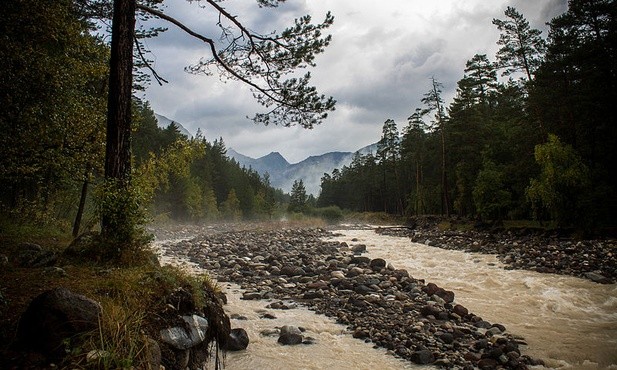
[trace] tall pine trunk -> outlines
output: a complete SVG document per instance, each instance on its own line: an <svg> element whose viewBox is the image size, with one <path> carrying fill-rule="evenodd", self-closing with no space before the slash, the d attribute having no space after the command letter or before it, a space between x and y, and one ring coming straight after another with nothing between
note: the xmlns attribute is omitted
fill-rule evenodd
<svg viewBox="0 0 617 370"><path fill-rule="evenodd" d="M447 177L446 162L446 153L445 136L444 129L442 123L441 132L441 152L442 181L441 179L442 185L442 213L445 213L448 218L450 217L450 209L449 205L450 203L448 183Z"/></svg>
<svg viewBox="0 0 617 370"><path fill-rule="evenodd" d="M105 173L105 178L108 183L113 185L114 191L128 192L130 184L131 164L131 152L130 148L131 122L132 77L133 63L133 39L135 23L136 0L114 0L114 7L112 31L108 104L106 144ZM108 209L102 214L101 224L103 237L113 234L112 225L122 224L122 220L113 220L123 214L121 209Z"/></svg>
<svg viewBox="0 0 617 370"><path fill-rule="evenodd" d="M87 196L88 188L90 173L90 165L88 164L85 171L84 176L84 181L83 181L77 213L75 218L72 232L72 236L75 238L79 235L80 227L83 216Z"/></svg>

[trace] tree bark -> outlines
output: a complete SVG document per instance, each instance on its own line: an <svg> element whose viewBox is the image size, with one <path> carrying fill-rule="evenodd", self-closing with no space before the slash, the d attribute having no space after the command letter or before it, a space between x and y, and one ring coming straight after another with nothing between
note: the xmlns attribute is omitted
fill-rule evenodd
<svg viewBox="0 0 617 370"><path fill-rule="evenodd" d="M114 7L112 31L108 104L105 169L105 180L114 182L119 191L128 190L131 171L131 152L130 148L131 134L132 75L133 65L133 37L135 25L136 0L114 0ZM101 224L103 236L110 233L111 218L122 212L114 212L115 214L103 214Z"/></svg>
<svg viewBox="0 0 617 370"><path fill-rule="evenodd" d="M75 238L78 236L80 228L81 222L83 216L85 205L88 189L89 180L90 172L90 166L87 164L84 176L84 181L82 185L82 188L77 213L75 218L72 232L72 236Z"/></svg>

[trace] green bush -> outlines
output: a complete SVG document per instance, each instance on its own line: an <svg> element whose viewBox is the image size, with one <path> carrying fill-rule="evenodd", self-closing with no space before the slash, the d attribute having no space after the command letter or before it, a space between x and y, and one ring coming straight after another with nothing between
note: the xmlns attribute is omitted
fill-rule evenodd
<svg viewBox="0 0 617 370"><path fill-rule="evenodd" d="M339 223L344 217L343 212L338 206L328 206L330 207L316 208L313 210L313 214L317 217L321 218L327 222L331 224Z"/></svg>

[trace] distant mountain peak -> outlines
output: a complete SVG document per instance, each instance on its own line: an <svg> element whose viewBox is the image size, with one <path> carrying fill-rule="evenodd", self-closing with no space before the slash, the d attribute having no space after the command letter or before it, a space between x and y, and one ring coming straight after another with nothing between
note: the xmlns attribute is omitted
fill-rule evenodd
<svg viewBox="0 0 617 370"><path fill-rule="evenodd" d="M164 116L157 113L154 113L157 123L160 128L164 129L168 127L173 123L177 126L180 133L188 137L188 138L192 138L192 136L188 130L180 123L176 121L170 119Z"/></svg>
<svg viewBox="0 0 617 370"><path fill-rule="evenodd" d="M297 163L291 164L278 152L272 152L266 155L256 159L239 153L233 149L228 149L227 154L229 157L234 159L242 166L252 169L263 175L267 172L270 176L271 185L286 192L290 192L293 182L300 179L303 181L308 194L318 195L320 191L321 179L325 173L330 173L337 168L339 169L350 164L355 153L359 153L363 155L373 152L377 144L373 144L354 152L339 152L337 151L311 156Z"/></svg>

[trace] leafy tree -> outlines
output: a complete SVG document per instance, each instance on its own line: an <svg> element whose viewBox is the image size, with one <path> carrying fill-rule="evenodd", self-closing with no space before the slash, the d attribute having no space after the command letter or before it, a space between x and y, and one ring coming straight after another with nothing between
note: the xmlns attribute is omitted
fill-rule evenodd
<svg viewBox="0 0 617 370"><path fill-rule="evenodd" d="M589 192L589 170L575 150L569 145L563 144L557 136L550 134L548 142L537 146L535 152L535 157L541 169L540 175L536 178L532 178L526 193L537 215L544 209L548 210L560 227L589 227L590 215L587 200Z"/></svg>
<svg viewBox="0 0 617 370"><path fill-rule="evenodd" d="M614 179L613 169L617 159L617 152L614 148L617 141L617 104L617 73L615 60L617 59L617 29L614 24L617 17L617 5L616 1L600 0L596 1L570 0L567 12L553 19L549 24L548 48L545 60L536 73L536 78L530 90L529 103L533 111L537 113L545 133L552 133L558 136L563 143L570 145L574 148L590 171L591 184L598 222L609 225L614 224L617 219L617 184Z"/></svg>
<svg viewBox="0 0 617 370"><path fill-rule="evenodd" d="M102 157L101 136L104 119L108 50L101 40L90 35L88 26L82 21L69 0L43 1L9 0L3 3L0 19L0 61L5 71L0 75L2 90L0 97L0 158L0 207L14 211L17 218L37 222L49 222L57 217L68 218L76 211L74 207L60 207L64 202L85 204L89 180L99 169L99 162Z"/></svg>
<svg viewBox="0 0 617 370"><path fill-rule="evenodd" d="M511 201L511 193L505 187L503 172L499 170L497 166L491 160L486 160L477 177L473 191L473 199L478 213L485 219L493 219L502 220L504 215L503 212L509 205Z"/></svg>
<svg viewBox="0 0 617 370"><path fill-rule="evenodd" d="M308 200L305 187L302 180L295 180L292 186L291 192L291 196L288 208L288 212L296 212L301 213L306 211L307 207L307 200Z"/></svg>
<svg viewBox="0 0 617 370"><path fill-rule="evenodd" d="M531 28L528 21L514 7L507 7L505 14L506 20L493 19L493 23L501 33L498 43L501 47L497 53L497 65L501 68L505 69L502 75L507 76L517 72L524 72L528 81L532 81L535 72L541 63L545 49L545 45L544 41L541 37L541 31Z"/></svg>
<svg viewBox="0 0 617 370"><path fill-rule="evenodd" d="M217 206L216 197L212 188L208 187L205 191L203 203L203 212L205 220L214 220L218 219L220 214Z"/></svg>
<svg viewBox="0 0 617 370"><path fill-rule="evenodd" d="M310 75L285 79L289 75L301 68L314 65L315 55L321 53L330 41L330 36L323 36L322 32L332 24L334 18L328 13L323 23L314 25L308 15L296 20L293 26L280 33L261 34L252 31L221 6L220 1L206 0L204 5L212 8L220 14L215 23L222 30L222 41L227 44L220 48L213 38L199 34L160 10L132 0L115 0L113 11L107 128L107 144L105 174L108 183L121 192L130 188L131 160L130 149L131 127L131 97L133 61L133 39L135 31L135 14L137 10L170 22L192 36L204 42L213 59L201 61L187 69L195 73L206 73L214 65L224 77L241 81L251 87L258 102L271 109L266 113L257 114L253 119L257 122L288 125L298 124L304 127L310 127L321 122L334 107L334 100L318 94L315 88L309 85ZM102 233L107 236L112 233L110 215L102 214ZM262 1L258 3L263 6L276 6L278 1ZM111 212L116 217L122 217L122 212Z"/></svg>
<svg viewBox="0 0 617 370"><path fill-rule="evenodd" d="M231 189L228 194L227 198L221 205L221 210L222 216L226 219L235 221L240 220L242 213L240 206L240 202L236 194L235 189Z"/></svg>

